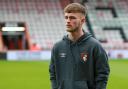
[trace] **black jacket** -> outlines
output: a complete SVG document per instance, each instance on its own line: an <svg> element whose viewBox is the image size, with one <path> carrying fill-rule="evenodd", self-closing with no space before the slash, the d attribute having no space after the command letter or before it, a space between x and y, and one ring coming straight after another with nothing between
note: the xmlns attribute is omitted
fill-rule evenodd
<svg viewBox="0 0 128 89"><path fill-rule="evenodd" d="M93 38L91 34L87 33L84 34L78 41L74 43L69 40L67 36L64 37L63 40L62 40L55 44L52 50L51 60L49 68L51 84L52 84L52 89L106 89L106 87L110 70L109 67L108 62L108 58L106 53L98 41L94 38Z"/></svg>

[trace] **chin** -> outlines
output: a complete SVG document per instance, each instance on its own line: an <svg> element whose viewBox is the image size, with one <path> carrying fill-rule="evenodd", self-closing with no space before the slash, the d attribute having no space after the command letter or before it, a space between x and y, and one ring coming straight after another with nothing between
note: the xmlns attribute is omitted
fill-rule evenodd
<svg viewBox="0 0 128 89"><path fill-rule="evenodd" d="M70 29L68 27L66 31L69 32L75 32L77 30L73 29Z"/></svg>
<svg viewBox="0 0 128 89"><path fill-rule="evenodd" d="M74 32L74 30L72 29L68 29L65 31L70 32Z"/></svg>

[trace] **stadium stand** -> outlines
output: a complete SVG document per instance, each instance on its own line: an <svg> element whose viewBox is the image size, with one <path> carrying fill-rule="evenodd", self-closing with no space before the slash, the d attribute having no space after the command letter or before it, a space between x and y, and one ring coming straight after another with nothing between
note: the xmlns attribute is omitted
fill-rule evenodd
<svg viewBox="0 0 128 89"><path fill-rule="evenodd" d="M20 21L25 22L27 23L30 35L30 36L32 43L36 43L40 45L44 48L46 49L50 49L54 43L56 41L60 39L64 32L65 31L61 28L64 28L64 22L63 13L60 4L60 2L56 0L57 1L47 0L13 0L0 0L1 4L0 11L1 15L0 17L0 21L4 22L11 21Z"/></svg>
<svg viewBox="0 0 128 89"><path fill-rule="evenodd" d="M25 22L29 31L30 37L32 39L30 39L32 43L36 43L42 47L44 49L51 49L53 45L56 41L60 40L65 33L65 26L63 13L63 9L66 4L77 0L29 0L0 0L0 22L6 22L10 21L21 22ZM100 40L105 48L108 49L128 49L128 4L128 0L88 0L87 4L88 6L88 18L90 22L92 30L94 33L96 38ZM91 32L88 25L86 24L83 26L86 31L90 31Z"/></svg>
<svg viewBox="0 0 128 89"><path fill-rule="evenodd" d="M91 24L93 30L95 34L95 37L101 41L102 42L108 42L106 43L102 43L105 48L108 49L125 49L127 48L128 50L128 42L127 44L128 40L128 29L127 31L128 24L128 20L127 16L128 12L127 0L122 1L120 0L89 0L88 3L88 14Z"/></svg>

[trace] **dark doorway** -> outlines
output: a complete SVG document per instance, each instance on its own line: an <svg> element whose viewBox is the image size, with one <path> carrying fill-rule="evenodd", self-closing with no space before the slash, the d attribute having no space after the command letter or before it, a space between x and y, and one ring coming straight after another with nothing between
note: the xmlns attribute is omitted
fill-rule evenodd
<svg viewBox="0 0 128 89"><path fill-rule="evenodd" d="M9 22L5 23L0 23L0 31L1 41L1 45L2 45L4 49L11 50L28 50L30 47L29 48L30 44L29 46L30 43L29 42L28 31L27 31L25 23L20 23L22 22L17 23L13 22Z"/></svg>
<svg viewBox="0 0 128 89"><path fill-rule="evenodd" d="M3 38L3 42L4 46L6 46L8 50L16 50L20 49L20 51L23 47L22 46L22 36L20 35L3 35L2 38Z"/></svg>

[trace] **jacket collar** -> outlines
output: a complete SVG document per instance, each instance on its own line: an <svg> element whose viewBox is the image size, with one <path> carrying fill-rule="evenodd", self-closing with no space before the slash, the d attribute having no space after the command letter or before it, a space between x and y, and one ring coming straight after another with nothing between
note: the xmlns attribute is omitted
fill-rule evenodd
<svg viewBox="0 0 128 89"><path fill-rule="evenodd" d="M84 41L85 41L91 37L93 36L89 33L84 31L84 33L76 42L72 42L68 37L68 35L65 35L63 38L63 40L71 44L75 44L75 43L79 44L83 42Z"/></svg>

